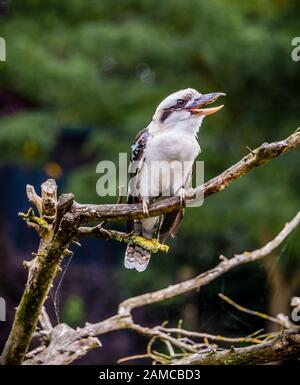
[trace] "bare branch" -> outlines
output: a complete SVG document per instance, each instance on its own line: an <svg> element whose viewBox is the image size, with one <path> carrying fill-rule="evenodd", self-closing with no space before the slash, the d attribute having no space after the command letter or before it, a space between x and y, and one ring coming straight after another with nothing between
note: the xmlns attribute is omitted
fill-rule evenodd
<svg viewBox="0 0 300 385"><path fill-rule="evenodd" d="M262 318L266 320L268 320L281 326L281 327L285 327L287 323L282 320L257 311L254 311L246 308L238 304L231 299L225 295L221 293L219 293L219 297L221 298L231 305L236 308L240 311L243 312Z"/></svg>
<svg viewBox="0 0 300 385"><path fill-rule="evenodd" d="M260 259L269 254L281 244L286 237L300 224L300 210L295 217L288 223L284 227L276 237L261 248L250 252L245 252L241 254L237 254L231 259L224 259L216 267L189 280L173 285L161 290L154 292L131 298L121 303L119 307L119 314L128 314L135 308L148 304L159 302L187 292L201 287L210 283L210 282L226 272L239 265L254 261Z"/></svg>
<svg viewBox="0 0 300 385"><path fill-rule="evenodd" d="M37 324L39 315L53 281L59 270L62 259L68 252L69 244L78 238L78 228L84 223L95 221L101 222L106 221L144 218L145 214L141 204L85 205L74 202L71 194L61 197L57 203L57 190L55 181L50 179L41 185L41 199L31 186L27 188L28 198L38 209L40 217L24 214L24 219L35 228L45 226L44 231L39 231L41 240L38 251L34 260L27 264L29 271L28 280L20 303L18 307L12 328L2 356L3 362L7 364L20 364L24 359ZM245 252L229 260L225 259L214 268L192 279L155 292L146 294L129 299L120 304L118 315L94 325L89 325L78 331L72 331L72 338L87 333L94 336L112 330L128 328L153 337L158 337L173 344L175 343L170 336L162 334L159 330L148 329L134 323L131 318L131 311L135 308L177 296L205 285L236 266L256 260L265 256L278 246L298 224L300 219L300 212L280 233L276 238L263 247L250 253ZM252 151L240 161L218 176L195 189L196 194L203 191L205 198L222 190L234 181L258 166L266 163L276 157L297 147L300 143L300 131L298 130L293 134L281 141L263 145ZM179 197L174 197L154 203L149 209L150 216L160 215L180 208L182 203ZM72 361L82 354L83 350L72 349ZM60 353L54 344L55 354L63 356L67 348ZM119 234L109 232L112 239ZM88 230L81 228L79 234L83 232L87 234ZM140 242L140 239L131 239L130 242ZM88 342L90 347L96 341ZM35 358L44 353L35 354ZM126 239L121 236L122 242ZM62 357L62 363L66 359ZM45 362L45 358L40 361Z"/></svg>
<svg viewBox="0 0 300 385"><path fill-rule="evenodd" d="M46 180L41 186L42 211L44 217L50 219L48 218L53 218L51 222L54 220L56 212L57 194L57 186L55 180L51 179Z"/></svg>
<svg viewBox="0 0 300 385"><path fill-rule="evenodd" d="M300 210L295 217L288 223L284 227L275 238L261 248L253 251L235 255L232 259L228 259L223 256L222 261L214 268L187 281L174 285L168 287L164 289L134 297L122 302L119 306L118 314L103 321L93 324L89 324L82 328L74 332L80 335L83 333L91 336L95 336L118 330L125 329L133 330L145 336L158 338L165 341L169 341L172 345L189 352L193 351L198 348L168 334L167 330L160 327L151 329L137 324L132 320L131 311L135 308L173 298L179 295L206 285L228 271L237 266L263 258L279 246L300 223ZM278 359L288 356L287 352L278 355ZM36 362L39 356L38 354L35 359L31 363ZM273 360L273 354L269 357ZM288 352L291 346L288 345ZM75 354L72 358L76 359ZM292 353L296 350L293 348ZM273 346L268 344L265 346Z"/></svg>
<svg viewBox="0 0 300 385"><path fill-rule="evenodd" d="M233 182L246 174L255 168L266 163L282 154L295 149L300 143L300 128L297 131L285 139L277 142L263 144L243 158L239 162L232 166L221 174L195 189L195 193L199 195L202 190L205 198L223 190ZM108 204L102 205L74 203L73 210L74 214L79 215L81 223L92 221L115 220L137 219L146 217L141 204ZM162 200L153 204L149 208L149 216L156 216L173 211L180 208L182 204L179 196Z"/></svg>
<svg viewBox="0 0 300 385"><path fill-rule="evenodd" d="M277 338L262 344L252 345L247 347L230 349L230 350L212 352L208 354L196 353L179 360L173 362L174 365L231 365L260 364L283 360L286 359L298 358L300 353L300 343L296 341L299 339L300 327L296 327L288 330L285 330L277 336Z"/></svg>
<svg viewBox="0 0 300 385"><path fill-rule="evenodd" d="M34 188L32 185L27 185L26 188L28 200L36 207L40 216L42 216L42 201L41 197L39 197Z"/></svg>
<svg viewBox="0 0 300 385"><path fill-rule="evenodd" d="M211 340L218 341L234 343L248 343L246 342L252 343L259 344L263 342L263 340L261 340L258 336L257 338L248 336L242 337L228 337L219 335L215 335L207 333L203 333L191 331L186 330L178 328L171 328L159 327L159 331L160 330L166 333L178 333L178 334L190 337L194 337L198 338Z"/></svg>
<svg viewBox="0 0 300 385"><path fill-rule="evenodd" d="M57 232L54 231L53 221L53 215L56 210L56 193L53 181L50 180L49 185L46 181L42 186L43 195L46 200L42 207L43 209L42 214L44 220L49 221L49 227L47 231L43 233L38 251L35 259L28 264L29 270L28 280L20 303L17 309L13 325L2 355L2 361L6 364L21 364L28 349L34 332L37 326L38 318L49 291L52 283L59 270L60 263L69 244L77 234L79 223L70 213L66 213L61 220Z"/></svg>
<svg viewBox="0 0 300 385"><path fill-rule="evenodd" d="M96 348L101 347L101 343L97 338L87 335L79 334L72 328L65 324L59 324L51 331L51 340L49 346L44 349L37 355L29 354L30 359L27 359L24 364L30 365L33 364L62 365L66 365L86 354L90 350Z"/></svg>
<svg viewBox="0 0 300 385"><path fill-rule="evenodd" d="M45 307L43 306L40 314L38 319L41 326L43 330L49 334L52 332L53 327L50 320L48 313L46 311Z"/></svg>

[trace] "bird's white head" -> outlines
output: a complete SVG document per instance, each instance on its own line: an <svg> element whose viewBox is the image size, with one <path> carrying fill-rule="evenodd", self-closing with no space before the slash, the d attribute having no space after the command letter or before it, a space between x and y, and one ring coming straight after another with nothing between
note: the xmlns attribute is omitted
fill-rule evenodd
<svg viewBox="0 0 300 385"><path fill-rule="evenodd" d="M153 117L153 122L161 129L175 129L182 128L186 131L187 130L196 133L200 126L204 117L212 114L220 110L224 106L222 105L214 107L206 107L210 104L217 100L220 96L224 96L224 93L218 92L206 94L202 94L196 90L188 87L187 89L181 90L171 94L161 102L157 108Z"/></svg>

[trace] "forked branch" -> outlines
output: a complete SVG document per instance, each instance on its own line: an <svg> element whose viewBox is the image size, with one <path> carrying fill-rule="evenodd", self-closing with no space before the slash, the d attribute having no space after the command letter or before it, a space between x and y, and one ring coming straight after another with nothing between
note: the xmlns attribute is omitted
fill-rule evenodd
<svg viewBox="0 0 300 385"><path fill-rule="evenodd" d="M176 338L169 334L175 330L162 327L149 328L138 324L133 320L132 313L133 309L175 297L206 285L235 267L258 260L268 255L279 246L297 227L300 223L300 210L295 217L285 225L277 236L261 248L236 255L230 259L220 256L221 262L214 268L191 279L163 289L128 299L120 304L118 310L118 314L103 321L93 324L88 324L84 327L74 331L74 339L78 338L82 335L93 337L123 329L127 329L135 331L149 338L159 339L169 343L174 347L184 350L187 354L187 358L175 363L208 363L212 364L223 363L254 363L255 360L253 352L259 352L260 356L256 358L258 363L271 362L277 359L291 358L300 354L300 339L299 328L292 328L290 333L276 334L269 342L257 341L253 338L243 338L243 342L251 342L253 343L262 342L257 349L251 347L236 349L236 354L231 354L233 350L228 350L220 353L209 350L205 353L197 354L200 345L192 345L181 339ZM46 360L44 351L24 363L31 364L41 363L45 364L52 364L53 360ZM185 338L197 334L202 337L217 340L210 335L201 333L185 332ZM283 322L278 319L273 319L284 328ZM228 342L238 342L233 338L227 338ZM78 349L78 358L82 355L82 351ZM61 360L56 352L55 360ZM240 352L244 356L238 359ZM54 351L59 352L58 346ZM255 315L262 313L252 312ZM74 353L72 358L77 359ZM64 354L64 348L61 353Z"/></svg>
<svg viewBox="0 0 300 385"><path fill-rule="evenodd" d="M57 201L57 190L55 181L49 180L42 184L41 197L37 194L32 186L27 186L27 193L29 201L37 208L38 215L34 214L32 210L25 214L21 214L29 226L37 230L41 238L39 248L33 260L25 263L29 270L27 283L20 303L17 309L15 319L7 342L2 355L2 362L6 364L22 364L34 333L42 307L45 302L53 281L59 271L62 258L69 253L69 245L80 237L87 235L96 235L106 239L116 239L126 243L130 242L139 244L143 240L110 230L101 229L97 227L93 229L81 226L92 221L97 222L136 219L146 217L141 204L117 204L105 205L83 204L76 203L72 194L63 195ZM146 294L126 300L120 305L118 315L94 325L88 326L80 331L92 337L110 330L129 328L153 337L158 336L162 337L160 330L152 330L136 324L132 321L131 312L134 308L164 300L200 287L209 283L235 266L261 258L279 245L286 236L300 223L298 214L275 239L262 248L251 253L244 253L229 260L225 259L213 269L192 279L155 292ZM234 181L251 171L256 167L266 163L284 153L295 149L300 143L300 129L285 139L277 142L263 144L221 174L195 189L192 199L202 193L204 198L223 190ZM170 212L179 208L183 204L178 196L152 204L149 209L149 216L155 216ZM161 250L161 245L146 244L153 251ZM99 343L89 339L89 348L93 347ZM73 359L80 355L80 347L77 354L72 355ZM171 343L175 342L169 338L163 337ZM72 342L74 335L78 331L72 331Z"/></svg>

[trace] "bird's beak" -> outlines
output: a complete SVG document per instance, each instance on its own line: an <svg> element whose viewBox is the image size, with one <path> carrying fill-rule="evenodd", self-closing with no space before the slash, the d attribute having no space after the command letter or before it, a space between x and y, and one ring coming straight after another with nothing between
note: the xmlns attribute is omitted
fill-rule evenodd
<svg viewBox="0 0 300 385"><path fill-rule="evenodd" d="M215 113L221 109L224 105L222 105L214 107L207 108L206 106L212 103L217 100L220 96L224 96L227 94L219 92L218 93L214 93L204 94L202 95L191 103L190 105L186 106L186 109L190 111L192 115L200 115L207 116Z"/></svg>

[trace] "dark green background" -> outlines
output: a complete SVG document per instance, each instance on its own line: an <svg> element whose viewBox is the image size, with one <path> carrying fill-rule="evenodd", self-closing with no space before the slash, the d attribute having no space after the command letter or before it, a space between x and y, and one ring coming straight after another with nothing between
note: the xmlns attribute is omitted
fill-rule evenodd
<svg viewBox="0 0 300 385"><path fill-rule="evenodd" d="M226 91L225 106L221 112L205 120L199 136L202 152L199 159L205 161L205 179L215 176L247 153L246 146L254 148L264 142L282 139L299 126L300 63L291 60L292 38L300 35L299 22L300 7L298 1L176 0L113 0L92 1L28 0L11 2L6 15L1 17L0 35L7 40L7 62L0 62L0 198L0 295L8 300L8 322L0 324L2 344L5 339L26 278L21 264L37 247L39 239L17 218L17 211L26 210L25 184L30 183L37 187L48 176L56 177L61 192L72 191L79 202L98 203L110 201L96 196L95 185L99 176L95 171L97 162L105 159L117 161L119 152L128 152L135 133L148 124L157 105L168 94L182 88L191 87L203 92ZM220 253L228 255L261 246L273 236L299 210L299 153L295 151L275 160L238 181L223 192L208 199L202 208L189 209L178 237L172 242L169 255L154 255L146 273L141 274L123 269L124 246L96 240L83 242L82 248L77 250L63 281L57 306L62 319L74 325L96 321L115 313L118 302L123 299L188 278L215 265ZM299 294L300 285L299 230L265 261L237 269L195 294L191 294L135 312L137 319L150 326L169 320L173 326L182 318L186 328L230 335L244 335L265 326L264 322L237 312L218 299L217 294L220 290L243 305L275 315L279 312L290 313L289 296ZM122 356L145 351L146 340L125 332L105 336L103 350L89 354L81 363L111 363ZM55 288L47 306L54 322L53 299Z"/></svg>

